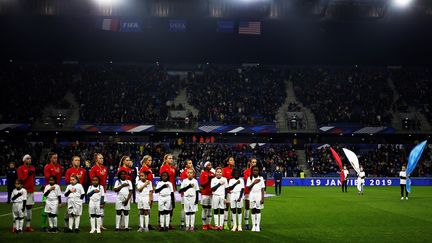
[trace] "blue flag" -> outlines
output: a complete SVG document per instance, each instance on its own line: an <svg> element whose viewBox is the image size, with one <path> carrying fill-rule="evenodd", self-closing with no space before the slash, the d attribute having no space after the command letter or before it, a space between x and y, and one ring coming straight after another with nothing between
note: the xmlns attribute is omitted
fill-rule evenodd
<svg viewBox="0 0 432 243"><path fill-rule="evenodd" d="M142 30L142 21L139 19L135 18L131 18L129 19L124 19L120 20L120 32L141 32Z"/></svg>
<svg viewBox="0 0 432 243"><path fill-rule="evenodd" d="M412 151L411 151L408 159L408 163L406 171L407 179L406 188L409 193L410 193L411 184L411 180L409 179L409 175L413 172L420 158L422 153L424 150L426 146L427 140L425 140L412 149Z"/></svg>
<svg viewBox="0 0 432 243"><path fill-rule="evenodd" d="M217 21L217 32L222 33L233 33L234 31L234 21L225 21L219 20L221 21Z"/></svg>
<svg viewBox="0 0 432 243"><path fill-rule="evenodd" d="M187 22L186 20L178 19L176 20L169 20L169 31L172 32L186 32Z"/></svg>

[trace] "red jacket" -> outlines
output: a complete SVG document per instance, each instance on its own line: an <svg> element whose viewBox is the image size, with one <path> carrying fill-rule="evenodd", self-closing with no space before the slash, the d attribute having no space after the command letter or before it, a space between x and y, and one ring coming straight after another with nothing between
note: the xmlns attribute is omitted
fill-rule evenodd
<svg viewBox="0 0 432 243"><path fill-rule="evenodd" d="M154 181L154 176L152 172L151 168L150 168L145 165L143 166L142 166L139 172L141 173L142 172L149 172L148 176L147 174L147 179L153 183Z"/></svg>
<svg viewBox="0 0 432 243"><path fill-rule="evenodd" d="M201 188L202 186L201 194L204 195L212 195L211 184L211 180L214 176L214 175L211 171L207 172L208 171L203 171L201 174L199 180Z"/></svg>
<svg viewBox="0 0 432 243"><path fill-rule="evenodd" d="M233 168L232 170L231 168L227 166L228 167L223 168L222 171L222 176L226 178L227 180L228 181L233 178L232 175Z"/></svg>
<svg viewBox="0 0 432 243"><path fill-rule="evenodd" d="M180 175L180 180L182 181L187 178L188 178L187 172L188 170L189 169L185 168Z"/></svg>
<svg viewBox="0 0 432 243"><path fill-rule="evenodd" d="M126 173L126 179L132 181L132 168L123 166L119 168L117 172L117 174L121 171L125 171Z"/></svg>
<svg viewBox="0 0 432 243"><path fill-rule="evenodd" d="M66 184L70 184L70 177L74 175L79 176L81 176L79 180L79 183L82 185L84 185L85 181L85 173L86 173L85 169L81 168L82 167L76 168L72 167L68 169L65 174L65 180Z"/></svg>
<svg viewBox="0 0 432 243"><path fill-rule="evenodd" d="M169 175L170 181L172 184L175 192L176 190L176 182L175 184L176 178L176 167L174 166L170 166L166 164L164 165L162 165L160 169L160 176L163 172L167 172Z"/></svg>
<svg viewBox="0 0 432 243"><path fill-rule="evenodd" d="M251 173L251 169L249 168L245 170L244 173L244 180L246 186L247 179L250 177ZM248 187L245 187L244 192L245 195L247 195L251 192L246 188Z"/></svg>
<svg viewBox="0 0 432 243"><path fill-rule="evenodd" d="M33 193L35 188L35 182L34 184L36 171L34 166L33 165L25 166L27 165L22 165L17 169L18 179L19 179L23 181L23 186L27 191L29 193ZM34 171L32 175L28 175L29 170L30 171Z"/></svg>
<svg viewBox="0 0 432 243"><path fill-rule="evenodd" d="M51 163L47 164L46 164L44 168L44 176L46 181L46 185L49 184L49 177L51 176L55 176L57 179L56 183L59 185L61 184L62 171L62 167L58 163L55 165Z"/></svg>
<svg viewBox="0 0 432 243"><path fill-rule="evenodd" d="M104 188L106 192L107 174L108 174L107 171L106 167L102 165L103 166L94 165L90 171L90 180L95 176L99 178L99 181L100 185L104 187Z"/></svg>

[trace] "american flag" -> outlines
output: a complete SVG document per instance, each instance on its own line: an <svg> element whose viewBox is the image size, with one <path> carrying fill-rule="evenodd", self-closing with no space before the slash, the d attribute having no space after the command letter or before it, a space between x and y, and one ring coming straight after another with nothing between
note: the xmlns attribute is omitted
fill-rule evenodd
<svg viewBox="0 0 432 243"><path fill-rule="evenodd" d="M262 34L261 33L261 22L259 21L244 21L239 23L239 34L258 35Z"/></svg>

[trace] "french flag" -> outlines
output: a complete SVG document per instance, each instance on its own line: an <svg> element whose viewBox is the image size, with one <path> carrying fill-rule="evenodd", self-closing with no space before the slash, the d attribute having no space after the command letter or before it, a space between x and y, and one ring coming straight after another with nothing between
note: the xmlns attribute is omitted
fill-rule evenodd
<svg viewBox="0 0 432 243"><path fill-rule="evenodd" d="M102 30L111 31L118 31L119 29L119 20L117 19L108 19L106 18L102 20L102 24L101 28Z"/></svg>

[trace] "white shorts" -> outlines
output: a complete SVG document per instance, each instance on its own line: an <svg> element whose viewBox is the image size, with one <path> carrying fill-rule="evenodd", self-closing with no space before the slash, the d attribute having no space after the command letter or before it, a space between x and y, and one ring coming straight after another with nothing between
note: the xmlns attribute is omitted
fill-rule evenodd
<svg viewBox="0 0 432 243"><path fill-rule="evenodd" d="M197 212L198 205L196 204L195 203L195 197L184 197L184 209L185 213L193 213Z"/></svg>
<svg viewBox="0 0 432 243"><path fill-rule="evenodd" d="M57 200L53 201L48 201L47 199L45 206L45 213L50 214L57 214L58 210L58 208L59 204Z"/></svg>
<svg viewBox="0 0 432 243"><path fill-rule="evenodd" d="M147 196L143 196L138 198L137 203L138 209L150 210L151 209L150 206L150 198L147 194Z"/></svg>
<svg viewBox="0 0 432 243"><path fill-rule="evenodd" d="M103 215L103 210L99 207L101 206L99 202L92 202L90 199L88 210L89 208L89 215L95 214L96 215Z"/></svg>
<svg viewBox="0 0 432 243"><path fill-rule="evenodd" d="M13 203L12 210L13 217L14 219L17 218L23 218L24 216L23 207L23 203L21 202L15 202L17 203Z"/></svg>
<svg viewBox="0 0 432 243"><path fill-rule="evenodd" d="M82 200L76 201L68 199L67 208L67 212L68 214L72 214L77 216L82 215Z"/></svg>
<svg viewBox="0 0 432 243"><path fill-rule="evenodd" d="M34 193L27 193L27 198L26 205L31 206L35 204L34 199Z"/></svg>
<svg viewBox="0 0 432 243"><path fill-rule="evenodd" d="M230 207L233 208L243 208L243 197L239 199L241 200L239 201L237 201L240 195L240 193L232 193L231 198L231 202L229 203L231 203Z"/></svg>
<svg viewBox="0 0 432 243"><path fill-rule="evenodd" d="M202 195L201 200L202 207L203 206L211 206L212 204L212 196L210 195Z"/></svg>
<svg viewBox="0 0 432 243"><path fill-rule="evenodd" d="M250 201L250 208L253 209L263 209L264 207L263 203L262 205L261 202L262 197L261 193L251 193L249 197Z"/></svg>
<svg viewBox="0 0 432 243"><path fill-rule="evenodd" d="M212 209L225 209L224 196L218 195L213 195L212 198Z"/></svg>
<svg viewBox="0 0 432 243"><path fill-rule="evenodd" d="M244 194L244 200L249 201L249 195L251 194Z"/></svg>
<svg viewBox="0 0 432 243"><path fill-rule="evenodd" d="M119 196L117 196L115 204L115 209L118 210L130 210L130 201L132 200L128 200L128 202L125 206L123 203L123 201L127 199L127 197Z"/></svg>
<svg viewBox="0 0 432 243"><path fill-rule="evenodd" d="M159 196L158 201L158 210L161 211L172 210L171 196Z"/></svg>

